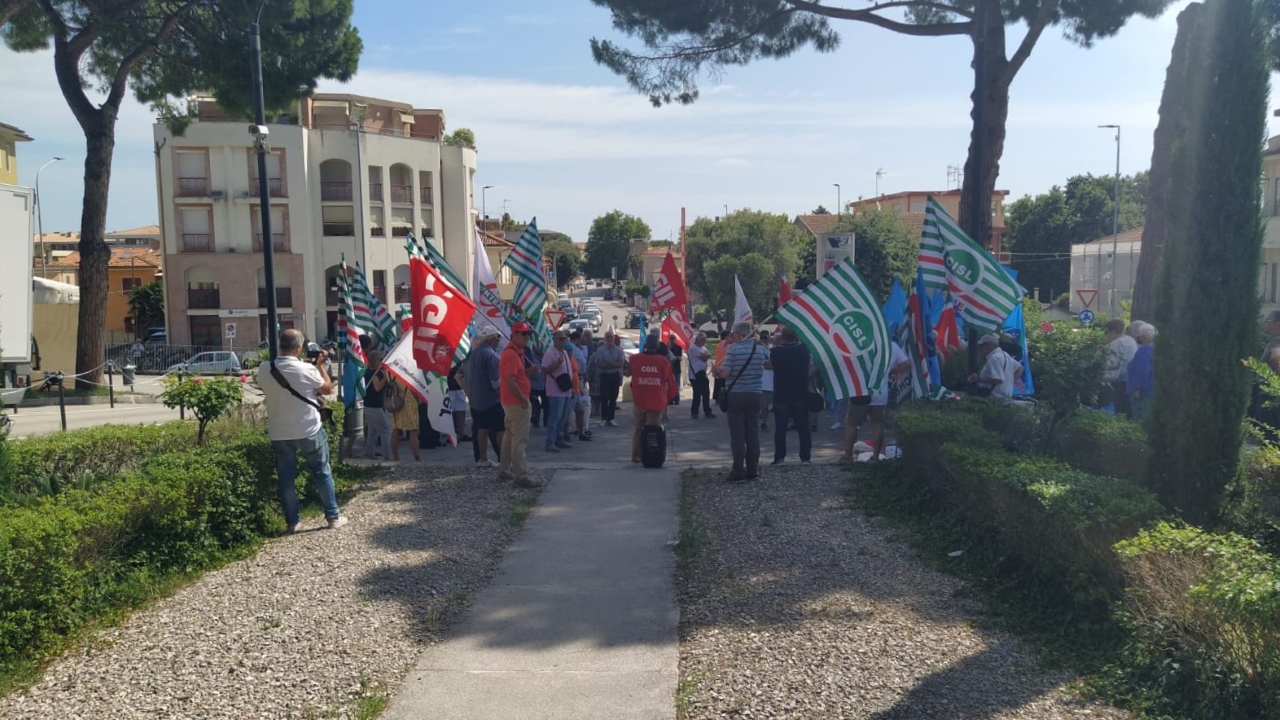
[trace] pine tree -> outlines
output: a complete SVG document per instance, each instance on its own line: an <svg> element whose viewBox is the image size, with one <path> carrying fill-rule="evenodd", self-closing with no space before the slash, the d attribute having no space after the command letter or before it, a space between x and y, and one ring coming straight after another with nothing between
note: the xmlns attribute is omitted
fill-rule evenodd
<svg viewBox="0 0 1280 720"><path fill-rule="evenodd" d="M1249 383L1242 359L1252 354L1258 316L1256 274L1263 234L1259 189L1269 76L1268 35L1270 16L1266 0L1207 0L1199 28L1190 40L1191 56L1201 58L1188 72L1190 119L1185 141L1174 148L1169 203L1169 233L1157 283L1155 366L1156 392L1150 426L1149 480L1167 506L1180 512L1188 522L1203 525L1215 522L1223 488L1237 472Z"/></svg>

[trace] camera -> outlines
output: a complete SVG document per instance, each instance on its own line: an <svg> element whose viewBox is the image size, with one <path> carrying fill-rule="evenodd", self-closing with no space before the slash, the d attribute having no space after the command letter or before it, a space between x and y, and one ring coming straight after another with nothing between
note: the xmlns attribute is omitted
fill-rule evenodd
<svg viewBox="0 0 1280 720"><path fill-rule="evenodd" d="M314 342L309 342L306 347L306 352L308 360L313 361L317 361L321 353L321 346Z"/></svg>

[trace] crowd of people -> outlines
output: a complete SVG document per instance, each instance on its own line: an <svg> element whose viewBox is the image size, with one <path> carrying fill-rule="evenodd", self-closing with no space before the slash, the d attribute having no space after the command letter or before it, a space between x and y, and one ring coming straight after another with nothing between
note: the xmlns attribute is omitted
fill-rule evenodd
<svg viewBox="0 0 1280 720"><path fill-rule="evenodd" d="M1134 321L1126 327L1121 319L1112 319L1103 327L1107 342L1104 369L1104 397L1099 399L1099 406L1111 406L1116 414L1125 415L1137 421L1145 421L1150 415L1155 386L1154 371L1154 340L1156 336L1156 327L1143 321Z"/></svg>

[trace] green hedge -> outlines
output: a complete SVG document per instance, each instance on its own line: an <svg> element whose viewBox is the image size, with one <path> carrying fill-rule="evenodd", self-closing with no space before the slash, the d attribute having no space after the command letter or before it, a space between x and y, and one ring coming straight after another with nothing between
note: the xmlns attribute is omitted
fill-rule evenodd
<svg viewBox="0 0 1280 720"><path fill-rule="evenodd" d="M1145 432L1141 425L1124 418L1097 412L1080 411L1057 426L1048 446L1049 452L1055 457L1073 466L1091 473L1142 482L1148 455Z"/></svg>
<svg viewBox="0 0 1280 720"><path fill-rule="evenodd" d="M88 624L150 598L176 580L187 577L250 551L264 538L284 530L277 499L273 455L259 408L246 408L211 426L205 447L194 447L194 429L186 422L153 427L97 428L7 443L21 472L11 472L15 487L34 487L31 480L64 468L83 467L101 475L98 481L81 488L66 483L57 493L14 494L0 516L0 686L61 647ZM350 486L358 471L335 460L333 466L339 490ZM314 500L310 486L301 495ZM123 447L110 447L112 437ZM303 472L298 481L311 482Z"/></svg>
<svg viewBox="0 0 1280 720"><path fill-rule="evenodd" d="M1010 437L1019 435L1020 410L992 408L990 404L958 403L953 406L908 408L896 420L897 439L903 451L904 475L922 509L945 513L954 520L955 529L974 551L1001 563L1000 572L1027 578L1024 589L1041 604L1078 615L1083 619L1105 623L1112 601L1119 596L1121 583L1112 545L1161 515L1161 508L1150 493L1133 482L1093 475L1046 456L1008 451Z"/></svg>
<svg viewBox="0 0 1280 720"><path fill-rule="evenodd" d="M107 425L68 432L47 434L7 443L9 458L5 474L0 477L0 504L14 496L31 495L51 495L76 484L78 478L108 479L136 466L143 460L154 455L184 450L195 444L195 428L192 424L176 422L149 426Z"/></svg>
<svg viewBox="0 0 1280 720"><path fill-rule="evenodd" d="M1242 460L1240 472L1225 496L1222 516L1230 528L1257 541L1274 554L1280 554L1280 446L1265 445L1246 450Z"/></svg>
<svg viewBox="0 0 1280 720"><path fill-rule="evenodd" d="M1131 705L1154 716L1188 716L1206 720L1280 717L1280 563L1250 540L1234 534L1213 535L1197 529L1162 523L1116 546L1129 587L1121 616L1131 635L1120 660L1113 666L1111 679Z"/></svg>

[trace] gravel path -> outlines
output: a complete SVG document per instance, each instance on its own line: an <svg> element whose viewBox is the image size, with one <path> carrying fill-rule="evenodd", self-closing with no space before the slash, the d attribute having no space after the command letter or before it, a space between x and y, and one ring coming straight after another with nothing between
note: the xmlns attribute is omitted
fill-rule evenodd
<svg viewBox="0 0 1280 720"><path fill-rule="evenodd" d="M977 607L957 597L960 581L924 567L911 549L890 539L888 528L851 510L842 494L848 475L837 467L792 465L766 469L763 480L743 485L725 485L720 474L691 470L685 477L681 570L678 579L681 610L681 684L677 699L682 718L869 718L873 720L1127 718L1126 714L1105 706L1082 703L1064 689L1071 677L1039 671L1029 651L1010 635L976 628Z"/></svg>
<svg viewBox="0 0 1280 720"><path fill-rule="evenodd" d="M390 471L343 508L351 523L337 531L320 530L322 518L303 522L312 531L273 540L256 556L208 574L192 585L138 613L54 663L36 686L0 700L0 719L55 718L60 720L186 718L352 718L360 698L394 689L413 660L467 604L467 599L496 568L502 551L521 523L520 503L531 503L536 493L493 482L493 472L403 466ZM537 480L549 479L549 472L533 472Z"/></svg>

